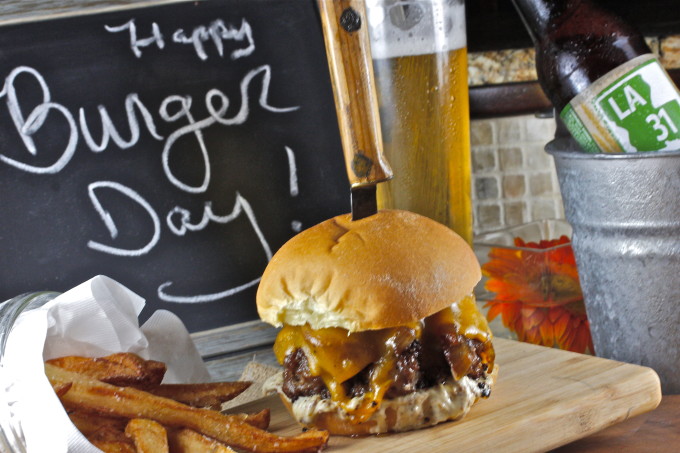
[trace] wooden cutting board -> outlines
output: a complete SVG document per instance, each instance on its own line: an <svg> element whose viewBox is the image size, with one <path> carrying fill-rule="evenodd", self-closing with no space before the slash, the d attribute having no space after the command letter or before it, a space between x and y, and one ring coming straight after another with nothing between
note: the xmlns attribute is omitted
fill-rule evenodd
<svg viewBox="0 0 680 453"><path fill-rule="evenodd" d="M463 420L441 424L430 428L404 433L358 438L331 437L327 451L332 452L480 452L490 448L503 453L545 451L563 445L639 414L653 409L661 402L661 391L658 377L652 369L635 365L502 339L495 339L494 343L500 368L498 381L490 398L477 403ZM252 410L268 407L272 410L271 431L281 434L288 435L300 432L300 428L288 414L277 396L272 396L251 403L239 409Z"/></svg>

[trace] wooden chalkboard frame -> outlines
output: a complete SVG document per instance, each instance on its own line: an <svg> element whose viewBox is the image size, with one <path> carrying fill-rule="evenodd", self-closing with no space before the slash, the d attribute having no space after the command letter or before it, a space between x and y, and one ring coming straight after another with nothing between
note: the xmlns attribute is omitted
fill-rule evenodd
<svg viewBox="0 0 680 453"><path fill-rule="evenodd" d="M203 358L210 373L214 380L238 380L246 365L251 362L256 362L274 366L278 366L272 347L277 334L279 330L260 321L256 320L215 329L193 333L192 338L199 353Z"/></svg>

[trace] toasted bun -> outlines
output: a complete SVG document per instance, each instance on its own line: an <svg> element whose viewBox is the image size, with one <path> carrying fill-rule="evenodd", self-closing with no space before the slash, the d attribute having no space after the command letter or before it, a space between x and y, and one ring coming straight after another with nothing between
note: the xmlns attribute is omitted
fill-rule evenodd
<svg viewBox="0 0 680 453"><path fill-rule="evenodd" d="M452 230L428 218L407 211L383 210L374 215L354 222L349 214L327 220L298 234L281 247L269 263L262 277L257 293L257 306L260 317L265 321L276 326L309 324L312 328L341 327L351 332L399 326L419 320L441 310L471 293L481 277L480 266L470 246Z"/></svg>
<svg viewBox="0 0 680 453"><path fill-rule="evenodd" d="M298 398L294 403L281 391L282 373L278 373L265 383L265 390L272 392L276 390L290 414L302 426L328 430L331 435L358 436L391 432L402 432L431 426L447 421L463 418L480 397L481 392L476 380L466 377L458 381L451 381L392 399L383 400L379 409L365 422L353 423L348 419L344 410L336 403L331 400L323 399L318 395ZM493 388L499 366L495 366L493 371L484 380L489 389Z"/></svg>

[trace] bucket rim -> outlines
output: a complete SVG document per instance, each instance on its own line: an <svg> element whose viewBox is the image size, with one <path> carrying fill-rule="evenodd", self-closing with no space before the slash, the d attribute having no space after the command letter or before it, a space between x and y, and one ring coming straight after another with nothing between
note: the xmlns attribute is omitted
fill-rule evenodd
<svg viewBox="0 0 680 453"><path fill-rule="evenodd" d="M680 157L680 149L676 150L662 151L655 151L631 153L589 153L581 151L579 146L573 139L567 139L562 138L555 139L546 144L545 149L547 153L557 157L572 159L607 160L646 159L672 157Z"/></svg>

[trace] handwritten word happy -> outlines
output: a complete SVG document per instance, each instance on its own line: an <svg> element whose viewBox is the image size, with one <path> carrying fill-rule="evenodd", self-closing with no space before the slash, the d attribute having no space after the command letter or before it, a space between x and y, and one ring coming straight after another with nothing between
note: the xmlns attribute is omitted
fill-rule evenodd
<svg viewBox="0 0 680 453"><path fill-rule="evenodd" d="M241 42L245 41L246 46L232 51L230 55L232 60L251 55L255 50L255 44L249 23L244 18L239 29L230 25L226 25L223 20L218 19L205 26L198 26L188 33L182 27L172 32L172 43L193 45L197 56L202 60L208 60L208 55L205 49L205 43L211 41L220 57L224 57L224 41L230 40ZM155 44L159 49L165 49L165 39L160 27L156 22L152 23L151 36L139 39L135 19L118 26L105 26L106 30L112 33L129 32L129 45L134 55L139 59L142 55L142 48L150 46Z"/></svg>

